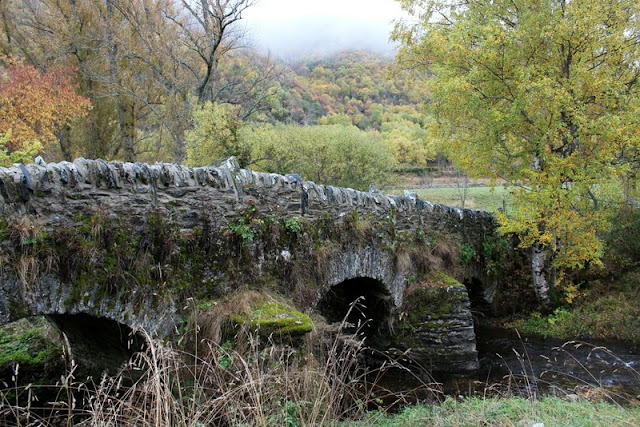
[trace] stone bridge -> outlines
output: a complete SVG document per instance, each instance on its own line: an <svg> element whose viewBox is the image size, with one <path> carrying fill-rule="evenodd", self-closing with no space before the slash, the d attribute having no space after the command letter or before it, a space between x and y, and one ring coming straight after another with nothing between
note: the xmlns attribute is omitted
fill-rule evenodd
<svg viewBox="0 0 640 427"><path fill-rule="evenodd" d="M143 331L154 338L172 335L195 306L220 300L240 289L267 290L287 297L301 312L317 312L332 321L344 316L352 299L362 295L384 346L402 351L411 348L415 357L435 370L456 371L475 369L478 363L468 292L488 296L504 272L494 267L504 263L506 245L496 237L493 217L485 212L457 209L422 201L413 195L393 196L314 184L294 175L284 176L238 169L232 159L221 166L188 168L180 165L107 162L80 158L76 161L0 168L0 322L5 323L27 316L44 315L66 333L76 353L107 352L106 347L121 348L128 330Z"/></svg>

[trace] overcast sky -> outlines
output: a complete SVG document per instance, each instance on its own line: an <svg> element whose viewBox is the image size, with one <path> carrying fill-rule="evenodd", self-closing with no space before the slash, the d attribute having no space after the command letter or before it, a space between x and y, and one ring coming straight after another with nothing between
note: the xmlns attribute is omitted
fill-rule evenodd
<svg viewBox="0 0 640 427"><path fill-rule="evenodd" d="M369 49L391 53L392 47L388 40L390 32L393 27L393 21L401 18L404 14L395 0L258 0L257 4L246 10L243 17L255 46L269 51L275 56L285 57L294 55L305 54L316 51L329 52L341 49Z"/></svg>

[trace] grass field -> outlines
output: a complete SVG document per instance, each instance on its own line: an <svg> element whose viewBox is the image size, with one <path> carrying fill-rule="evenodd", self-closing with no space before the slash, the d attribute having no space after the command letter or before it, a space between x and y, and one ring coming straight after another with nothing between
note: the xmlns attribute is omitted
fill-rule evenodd
<svg viewBox="0 0 640 427"><path fill-rule="evenodd" d="M482 210L492 212L498 209L509 209L511 205L511 196L508 190L504 187L470 187L466 189L466 195L463 195L463 190L456 188L441 188L415 189L409 190L416 192L421 199L434 203L438 203L451 206ZM402 194L402 189L395 189L390 192L393 194Z"/></svg>

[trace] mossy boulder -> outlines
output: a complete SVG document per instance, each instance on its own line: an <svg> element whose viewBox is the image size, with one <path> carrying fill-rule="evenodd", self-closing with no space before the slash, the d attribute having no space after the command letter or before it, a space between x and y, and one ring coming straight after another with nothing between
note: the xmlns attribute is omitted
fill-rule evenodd
<svg viewBox="0 0 640 427"><path fill-rule="evenodd" d="M18 377L20 383L29 382L56 381L59 370L63 370L62 343L53 327L42 317L30 319L23 319L0 327L0 378L8 383L14 375L18 364Z"/></svg>
<svg viewBox="0 0 640 427"><path fill-rule="evenodd" d="M256 330L258 334L264 337L275 336L289 336L293 337L303 335L311 331L313 326L311 318L307 315L278 302L268 301L258 303L254 305L248 310L240 314L235 314L231 317L234 323L248 327L252 330Z"/></svg>

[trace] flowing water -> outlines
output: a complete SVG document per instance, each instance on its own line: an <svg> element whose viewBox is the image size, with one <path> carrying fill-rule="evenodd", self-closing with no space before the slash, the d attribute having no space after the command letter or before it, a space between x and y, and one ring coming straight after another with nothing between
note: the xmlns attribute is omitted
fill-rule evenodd
<svg viewBox="0 0 640 427"><path fill-rule="evenodd" d="M415 373L399 370L390 371L383 379L380 385L390 390L414 390L407 395L405 403L421 400L432 400L442 395L463 396L507 396L538 397L546 395L562 396L570 400L581 398L614 401L624 404L640 404L640 352L621 343L611 342L591 342L521 337L513 330L493 328L479 328L476 332L480 366L479 370L467 375L435 375L435 381L440 384L434 388L439 392L428 392L419 387L420 382Z"/></svg>
<svg viewBox="0 0 640 427"><path fill-rule="evenodd" d="M477 344L481 367L471 378L463 378L462 381L454 380L451 386L465 385L467 390L477 393L478 389L475 384L482 385L482 392L494 390L499 393L507 391L528 396L547 394L570 396L597 397L592 395L600 394L615 400L634 402L640 397L640 352L621 343L592 341L591 342L521 337L514 330L479 328L477 332ZM466 389L458 388L461 392Z"/></svg>

